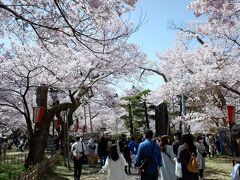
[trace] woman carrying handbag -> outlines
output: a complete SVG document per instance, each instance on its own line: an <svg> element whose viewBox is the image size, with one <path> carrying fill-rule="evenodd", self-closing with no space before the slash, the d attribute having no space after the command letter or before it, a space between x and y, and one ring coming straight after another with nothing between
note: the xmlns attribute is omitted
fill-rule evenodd
<svg viewBox="0 0 240 180"><path fill-rule="evenodd" d="M182 170L182 177L178 179L183 180L198 180L198 167L193 169L196 171L197 169L197 172L192 172L189 167L189 164L193 161L191 161L192 159L196 160L197 159L193 157L196 156L197 152L196 151L196 147L194 146L193 139L193 135L189 134L190 133L187 133L183 134L181 139L183 144L179 146L178 151L177 160L180 164L181 162Z"/></svg>
<svg viewBox="0 0 240 180"><path fill-rule="evenodd" d="M161 178L163 180L176 180L177 178L177 176L175 174L175 160L174 162L175 156L173 152L173 149L171 145L168 145L168 136L166 135L163 136L161 136L160 145L161 152L162 158L162 167L160 168Z"/></svg>

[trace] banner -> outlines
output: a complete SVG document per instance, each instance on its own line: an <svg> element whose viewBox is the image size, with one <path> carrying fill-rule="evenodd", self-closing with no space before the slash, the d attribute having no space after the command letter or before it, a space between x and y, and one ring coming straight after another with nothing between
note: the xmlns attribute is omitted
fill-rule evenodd
<svg viewBox="0 0 240 180"><path fill-rule="evenodd" d="M36 123L40 123L42 118L44 114L45 108L43 107L33 107L33 122Z"/></svg>
<svg viewBox="0 0 240 180"><path fill-rule="evenodd" d="M231 126L234 121L235 110L235 106L233 106L229 105L228 107L227 105L227 109L228 117L229 125L231 128Z"/></svg>

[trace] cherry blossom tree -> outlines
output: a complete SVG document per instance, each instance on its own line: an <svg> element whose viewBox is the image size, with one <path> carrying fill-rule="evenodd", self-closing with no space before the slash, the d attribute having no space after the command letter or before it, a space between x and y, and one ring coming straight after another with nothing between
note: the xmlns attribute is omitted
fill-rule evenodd
<svg viewBox="0 0 240 180"><path fill-rule="evenodd" d="M100 85L93 89L94 96L89 100L87 101L85 105L82 105L82 107L78 108L75 113L79 115L76 116L81 117L80 127L81 126L85 125L85 118L86 116L87 132L91 132L91 127L92 125L93 132L97 132L102 133L100 128L105 128L108 133L114 133L120 132L118 127L119 127L124 124L122 123L124 122L120 121L120 117L124 111L124 110L120 105L120 99L113 88ZM122 129L120 129L126 131L126 128ZM81 129L79 133L83 133ZM84 107L85 109L85 114L84 111ZM90 114L89 111L89 107L90 109ZM90 122L91 120L92 124Z"/></svg>
<svg viewBox="0 0 240 180"><path fill-rule="evenodd" d="M85 101L89 88L93 89L96 95L110 84L114 84L119 80L134 81L140 74L139 66L146 63L145 55L139 52L138 47L132 44L126 42L127 38L139 28L133 26L129 21L122 18L122 14L126 13L134 9L137 0L113 0L109 1L95 0L57 1L28 1L0 0L0 19L2 23L0 29L1 44L0 67L2 71L0 75L2 80L0 84L0 103L1 107L8 107L23 115L27 125L30 137L29 144L29 153L26 165L35 164L41 161L44 150L46 146L51 120L56 116L61 120L61 111L68 110L68 122L70 126L73 122L72 115ZM40 123L33 126L32 121L32 106L44 107L45 111ZM49 94L49 88L60 91L59 103L53 102Z"/></svg>
<svg viewBox="0 0 240 180"><path fill-rule="evenodd" d="M130 81L139 76L140 73L139 64L146 64L145 54L140 53L137 46L123 42L106 47L108 53L96 56L91 52L67 47L63 45L49 45L47 50L43 46L34 45L30 47L26 46L13 44L11 48L3 50L5 52L1 57L1 79L2 79L0 87L1 92L0 105L10 107L22 114L25 118L29 132L30 138L29 157L28 155L27 164L34 164L40 162L46 145L51 121L54 115L59 116L60 111L68 110L69 122L70 126L72 123L72 115L83 102L89 87L95 88L94 93L98 94L98 91L102 91L107 86L118 79L122 80L124 78ZM44 107L45 111L41 122L33 128L31 114L31 105ZM51 98L49 98L48 91L50 87L61 91L62 98L59 104L52 106ZM34 95L37 90L37 97Z"/></svg>
<svg viewBox="0 0 240 180"><path fill-rule="evenodd" d="M113 0L109 1L97 0L77 0L71 1L67 0L61 1L56 0L52 1L48 1L42 0L38 1L22 0L18 1L12 0L0 0L0 16L1 22L0 33L0 37L13 39L14 38L19 40L23 43L32 42L36 40L41 42L45 45L49 44L66 44L71 43L73 46L77 44L90 50L95 53L101 53L96 44L103 46L113 43L117 40L127 38L132 33L136 31L139 27L133 27L128 21L123 19L121 15L134 9L137 0Z"/></svg>
<svg viewBox="0 0 240 180"><path fill-rule="evenodd" d="M176 30L178 30L175 46L162 54L158 54L160 61L160 68L156 70L166 77L165 84L161 86L157 92L153 93L150 98L158 102L168 98L170 102L172 97L183 93L186 96L199 98L204 104L201 110L207 119L211 118L216 124L220 124L221 123L216 121L216 117L221 121L223 117L226 117L226 104L235 104L234 99L239 98L240 92L239 71L240 71L239 54L239 3L233 0L225 1L221 1L211 0L207 1L203 0L198 0L190 4L189 9L193 10L197 16L204 15L208 17L208 21L198 22L191 22L182 27L174 25L172 27ZM210 125L213 121L208 121Z"/></svg>

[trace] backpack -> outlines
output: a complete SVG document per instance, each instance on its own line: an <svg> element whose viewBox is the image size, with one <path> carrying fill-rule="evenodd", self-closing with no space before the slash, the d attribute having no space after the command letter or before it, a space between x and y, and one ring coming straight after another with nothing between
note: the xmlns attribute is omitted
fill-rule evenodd
<svg viewBox="0 0 240 180"><path fill-rule="evenodd" d="M199 173L199 162L194 154L195 153L192 153L189 161L187 165L187 170L192 173Z"/></svg>

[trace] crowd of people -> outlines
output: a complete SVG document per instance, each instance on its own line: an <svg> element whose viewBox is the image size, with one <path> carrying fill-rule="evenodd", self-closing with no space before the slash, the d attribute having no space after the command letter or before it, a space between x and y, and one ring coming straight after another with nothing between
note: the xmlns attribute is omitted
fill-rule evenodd
<svg viewBox="0 0 240 180"><path fill-rule="evenodd" d="M17 150L22 152L26 149L28 148L28 139L26 134L18 134L12 133L11 136L0 136L0 156L6 156L7 152L7 150L13 149L11 148L15 145L17 149Z"/></svg>
<svg viewBox="0 0 240 180"><path fill-rule="evenodd" d="M84 154L84 150L91 154L95 154L96 157L100 159L101 172L108 171L108 180L127 180L127 174L132 174L131 170L134 167L139 169L139 173L141 177L141 180L157 180L160 175L162 180L174 180L178 179L183 180L193 180L204 179L205 159L208 155L213 157L215 153L212 149L211 139L208 141L209 136L200 135L196 137L189 133L183 134L179 131L174 132L174 141L169 136L165 135L158 137L157 136L153 137L153 131L148 129L144 131L144 136L137 138L129 137L124 134L117 140L111 137L102 136L97 142L95 139L90 139L86 141L79 137L75 138L78 140L72 145L71 151L75 153ZM74 176L76 180L80 179L82 164L82 159L73 158L75 171ZM180 175L175 172L179 170L176 166L177 164L181 166L181 171ZM195 168L193 163L195 163Z"/></svg>
<svg viewBox="0 0 240 180"><path fill-rule="evenodd" d="M153 130L146 129L143 135L135 136L128 136L123 134L118 138L110 136L102 136L98 139L95 137L91 137L87 139L83 139L84 137L77 136L75 141L71 146L71 153L74 164L74 179L76 180L80 179L82 168L84 161L84 154L88 154L88 162L90 166L94 166L98 164L98 159L100 160L101 172L108 171L108 180L124 180L128 179L127 174L132 174L133 167L140 175L142 180L157 180L160 175L162 180L174 180L178 179L183 180L193 180L204 179L205 159L207 156L214 157L216 153L220 153L220 150L217 136L211 135L201 135L194 137L191 133L182 134L181 131L176 131L173 138L167 135L157 136L153 137ZM0 139L0 156L6 156L6 152L9 146L8 139ZM24 141L25 138L21 138L16 145L21 152ZM197 162L195 167L189 168L190 162L193 162L194 156ZM12 142L14 145L15 141Z"/></svg>

